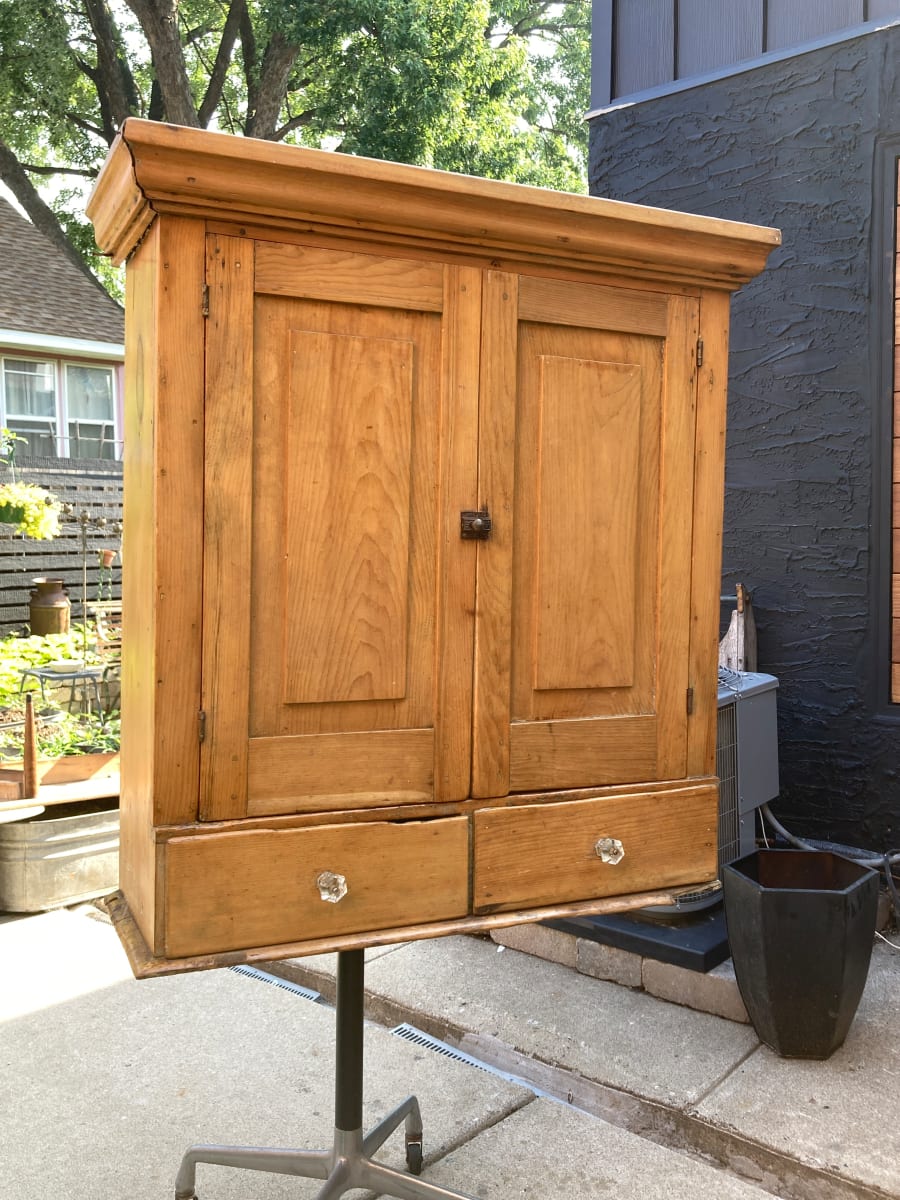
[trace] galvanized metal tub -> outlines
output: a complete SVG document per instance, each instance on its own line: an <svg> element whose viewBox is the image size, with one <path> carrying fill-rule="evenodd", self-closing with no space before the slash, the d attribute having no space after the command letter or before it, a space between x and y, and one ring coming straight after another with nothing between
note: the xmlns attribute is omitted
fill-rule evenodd
<svg viewBox="0 0 900 1200"><path fill-rule="evenodd" d="M0 912L37 912L97 897L115 890L118 882L119 811L112 801L107 799L50 807L29 819L0 824Z"/></svg>

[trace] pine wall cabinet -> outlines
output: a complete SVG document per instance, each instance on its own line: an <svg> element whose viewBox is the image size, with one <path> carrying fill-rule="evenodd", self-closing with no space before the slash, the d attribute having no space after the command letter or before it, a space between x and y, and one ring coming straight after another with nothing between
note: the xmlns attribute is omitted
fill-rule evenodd
<svg viewBox="0 0 900 1200"><path fill-rule="evenodd" d="M714 727L729 292L759 272L779 236L772 230L133 120L124 126L89 205L101 248L127 265L125 543L121 891L149 960L168 968L231 959L299 954L646 902L646 893L712 880L717 873Z"/></svg>

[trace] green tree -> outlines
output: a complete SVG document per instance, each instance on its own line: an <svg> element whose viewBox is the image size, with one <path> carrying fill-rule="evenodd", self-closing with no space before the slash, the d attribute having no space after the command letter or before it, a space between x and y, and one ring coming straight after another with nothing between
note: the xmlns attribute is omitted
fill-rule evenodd
<svg viewBox="0 0 900 1200"><path fill-rule="evenodd" d="M122 123L130 115L499 178L569 190L584 191L586 138L583 118L588 93L590 0L174 0L0 0L0 176L36 224L77 261L105 274L82 210L83 194Z"/></svg>

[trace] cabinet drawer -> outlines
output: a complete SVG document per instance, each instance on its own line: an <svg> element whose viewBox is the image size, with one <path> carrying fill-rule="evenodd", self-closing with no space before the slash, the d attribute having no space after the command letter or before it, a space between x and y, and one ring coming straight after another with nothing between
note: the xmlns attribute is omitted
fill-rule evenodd
<svg viewBox="0 0 900 1200"><path fill-rule="evenodd" d="M474 814L474 860L473 905L476 913L518 909L691 884L714 879L717 873L717 784L712 783L660 792L480 811ZM605 839L615 839L624 853L617 863L615 852L604 861Z"/></svg>
<svg viewBox="0 0 900 1200"><path fill-rule="evenodd" d="M281 944L464 916L468 909L468 818L456 817L432 821L331 825L300 829L248 831L190 836L169 840L165 853L166 956L180 957ZM346 890L339 900L322 898L331 895Z"/></svg>

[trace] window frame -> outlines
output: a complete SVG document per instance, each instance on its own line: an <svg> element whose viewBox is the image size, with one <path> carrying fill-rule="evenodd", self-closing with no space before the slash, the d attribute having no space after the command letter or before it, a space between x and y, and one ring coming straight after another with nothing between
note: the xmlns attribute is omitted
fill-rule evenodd
<svg viewBox="0 0 900 1200"><path fill-rule="evenodd" d="M47 353L41 353L38 349L21 350L11 347L0 348L0 425L8 426L7 387L7 362L29 362L49 363L53 369L55 411L52 418L36 418L36 420L52 420L54 426L53 435L56 458L76 462L104 461L102 455L72 456L72 445L79 439L71 437L69 429L68 367L80 367L107 371L110 377L111 391L111 414L109 420L98 420L92 423L112 427L112 456L105 461L120 461L122 457L122 429L121 362L116 360ZM43 457L38 455L20 451L20 457ZM14 415L13 420L23 419Z"/></svg>

